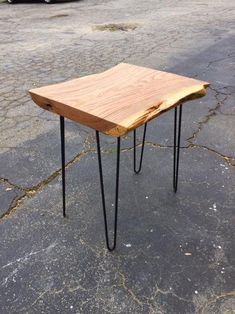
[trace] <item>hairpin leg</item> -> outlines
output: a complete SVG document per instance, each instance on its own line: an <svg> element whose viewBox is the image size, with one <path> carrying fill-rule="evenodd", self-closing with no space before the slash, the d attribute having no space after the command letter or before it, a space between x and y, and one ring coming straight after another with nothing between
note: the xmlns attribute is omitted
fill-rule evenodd
<svg viewBox="0 0 235 314"><path fill-rule="evenodd" d="M98 156L99 169L100 181L101 191L102 201L103 211L105 230L106 244L107 248L110 252L114 250L116 246L117 228L118 208L118 202L119 182L119 178L120 158L120 137L117 138L117 151L116 172L116 182L115 203L115 208L114 229L114 235L113 244L111 247L109 241L109 236L107 219L106 210L105 195L104 188L103 175L102 166L101 153L100 144L99 131L96 131L97 150Z"/></svg>
<svg viewBox="0 0 235 314"><path fill-rule="evenodd" d="M136 169L136 129L132 132L134 132L134 172L137 174L139 174L141 170L142 166L143 155L145 142L146 131L147 127L147 123L145 123L144 128L142 143L140 159L140 161L138 169Z"/></svg>
<svg viewBox="0 0 235 314"><path fill-rule="evenodd" d="M65 188L65 147L64 122L64 117L62 116L60 116L60 125L61 143L61 154L62 172L62 189L63 207L63 215L65 218L66 214L66 209Z"/></svg>
<svg viewBox="0 0 235 314"><path fill-rule="evenodd" d="M175 107L174 120L174 151L173 170L173 186L175 194L177 192L178 182L179 161L180 145L181 129L182 111L182 105L180 105L179 108L178 128L178 131L177 129L177 115L178 107Z"/></svg>

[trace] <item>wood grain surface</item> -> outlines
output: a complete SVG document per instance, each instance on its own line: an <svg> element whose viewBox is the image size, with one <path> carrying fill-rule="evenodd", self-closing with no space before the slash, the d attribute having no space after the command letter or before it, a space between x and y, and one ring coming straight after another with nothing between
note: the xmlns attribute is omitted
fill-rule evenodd
<svg viewBox="0 0 235 314"><path fill-rule="evenodd" d="M186 101L201 97L206 94L206 88L210 85L206 82L197 80L174 74L128 64L121 63L116 66L102 73L87 76L61 83L33 89L29 91L30 95L36 104L45 109L53 112L109 135L118 137L125 134L173 107Z"/></svg>

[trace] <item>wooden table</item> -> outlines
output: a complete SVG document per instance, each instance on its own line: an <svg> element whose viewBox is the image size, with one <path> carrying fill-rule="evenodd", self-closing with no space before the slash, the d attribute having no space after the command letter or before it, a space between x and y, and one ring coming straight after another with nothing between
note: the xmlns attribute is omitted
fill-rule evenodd
<svg viewBox="0 0 235 314"><path fill-rule="evenodd" d="M36 104L45 109L60 115L62 167L63 214L65 217L65 153L64 130L64 117L80 123L96 130L96 136L100 178L105 230L107 248L111 251L115 249L116 245L118 202L119 174L120 156L120 141L121 137L134 129L134 170L136 174L140 172L142 163L147 122L170 109L175 108L174 123L174 150L173 181L174 191L177 192L181 125L182 109L182 103L206 95L206 90L209 84L205 82L170 73L124 63L121 63L104 72L87 76L61 83L33 89L29 91L32 98ZM114 238L113 245L110 247L108 232L104 189L101 157L99 132L112 136L117 137L116 195L115 202ZM136 167L136 128L144 124L144 130L140 161L138 169Z"/></svg>

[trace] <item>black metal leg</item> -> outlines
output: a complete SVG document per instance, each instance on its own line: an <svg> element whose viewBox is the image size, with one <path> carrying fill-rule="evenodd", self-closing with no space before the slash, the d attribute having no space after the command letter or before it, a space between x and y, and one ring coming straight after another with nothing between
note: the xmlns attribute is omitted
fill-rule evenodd
<svg viewBox="0 0 235 314"><path fill-rule="evenodd" d="M110 246L109 239L108 225L107 221L106 208L105 197L104 186L103 177L102 164L101 153L100 144L99 131L96 131L97 151L98 155L99 171L100 178L101 194L102 198L103 212L105 229L105 233L107 249L110 251L114 250L116 246L117 228L118 208L118 201L119 183L119 179L120 159L120 137L117 138L117 151L116 172L116 182L115 203L115 208L114 229L114 237L113 244L114 245Z"/></svg>
<svg viewBox="0 0 235 314"><path fill-rule="evenodd" d="M64 117L62 116L60 116L60 124L61 142L61 154L62 172L62 188L63 206L63 215L65 218L66 214L66 209L65 188L65 147L64 122Z"/></svg>
<svg viewBox="0 0 235 314"><path fill-rule="evenodd" d="M134 171L136 174L140 173L142 166L143 155L145 143L145 139L147 126L147 123L145 123L144 128L142 143L140 159L140 161L138 169L136 169L136 129L132 132L134 132L134 144L133 142L134 146Z"/></svg>
<svg viewBox="0 0 235 314"><path fill-rule="evenodd" d="M178 107L175 107L174 122L174 150L173 169L173 186L175 194L177 191L178 185L178 181L179 163L180 143L181 131L182 110L182 105L180 105L179 108L178 131L177 128L177 123Z"/></svg>

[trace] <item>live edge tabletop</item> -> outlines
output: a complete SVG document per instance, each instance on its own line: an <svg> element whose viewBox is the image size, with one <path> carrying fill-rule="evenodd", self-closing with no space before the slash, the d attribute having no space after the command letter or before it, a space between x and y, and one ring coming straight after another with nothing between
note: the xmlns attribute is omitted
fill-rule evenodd
<svg viewBox="0 0 235 314"><path fill-rule="evenodd" d="M209 85L208 83L190 78L156 70L124 63L120 63L112 68L99 74L95 74L71 80L66 82L33 89L29 91L32 98L36 104L43 108L75 121L109 135L119 137L138 127L164 112L186 101L201 97L206 94L206 89Z"/></svg>

